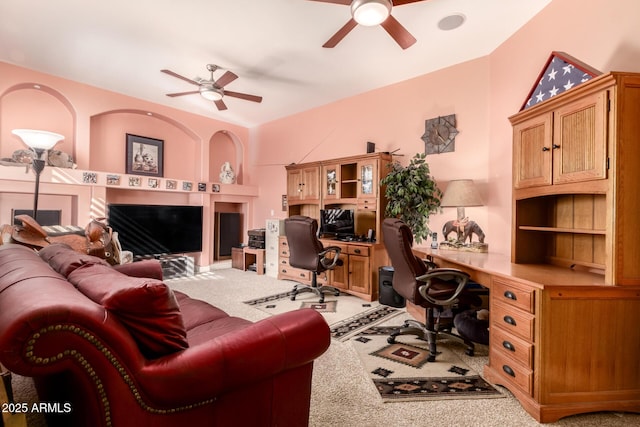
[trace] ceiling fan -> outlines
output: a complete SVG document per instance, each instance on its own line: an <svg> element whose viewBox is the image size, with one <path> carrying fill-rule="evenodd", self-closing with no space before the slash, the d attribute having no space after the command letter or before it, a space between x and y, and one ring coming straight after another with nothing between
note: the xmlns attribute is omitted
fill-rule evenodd
<svg viewBox="0 0 640 427"><path fill-rule="evenodd" d="M213 102L219 110L226 110L227 106L223 101L223 96L227 96L260 103L263 97L225 90L224 87L225 86L239 77L231 71L227 71L217 80L214 79L213 75L216 70L221 69L218 65L208 64L206 67L210 74L210 79L208 80L197 78L194 80L187 78L167 69L161 69L162 72L185 81L194 85L199 86L198 90L176 93L167 94L167 96L172 97L195 94L199 94L205 99Z"/></svg>
<svg viewBox="0 0 640 427"><path fill-rule="evenodd" d="M394 40L399 44L402 49L406 49L414 44L416 40L391 14L392 7L418 2L427 0L309 0L320 2L346 5L350 5L352 18L322 46L326 48L333 48L353 29L359 24L365 26L370 26L381 25Z"/></svg>

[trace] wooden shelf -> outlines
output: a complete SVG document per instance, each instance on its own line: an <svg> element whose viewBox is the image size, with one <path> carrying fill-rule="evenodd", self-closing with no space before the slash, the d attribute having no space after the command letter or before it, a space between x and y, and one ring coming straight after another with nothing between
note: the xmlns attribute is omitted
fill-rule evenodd
<svg viewBox="0 0 640 427"><path fill-rule="evenodd" d="M601 235L606 235L606 230L583 229L560 227L552 227L530 226L525 226L523 225L518 227L520 230L535 231L547 232L566 233L578 234Z"/></svg>

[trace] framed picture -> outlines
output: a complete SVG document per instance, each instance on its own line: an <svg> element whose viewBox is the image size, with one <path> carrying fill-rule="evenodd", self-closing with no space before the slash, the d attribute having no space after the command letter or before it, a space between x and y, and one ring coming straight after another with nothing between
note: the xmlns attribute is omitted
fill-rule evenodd
<svg viewBox="0 0 640 427"><path fill-rule="evenodd" d="M220 192L220 185L218 184L212 184L212 192L216 193Z"/></svg>
<svg viewBox="0 0 640 427"><path fill-rule="evenodd" d="M159 177L163 177L163 147L164 141L130 134L126 134L126 174L132 174Z"/></svg>

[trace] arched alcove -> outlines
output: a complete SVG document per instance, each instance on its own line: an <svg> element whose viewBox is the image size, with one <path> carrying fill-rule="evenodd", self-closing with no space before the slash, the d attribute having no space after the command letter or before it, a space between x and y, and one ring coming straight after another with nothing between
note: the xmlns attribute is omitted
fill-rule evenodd
<svg viewBox="0 0 640 427"><path fill-rule="evenodd" d="M56 145L55 149L63 151L75 158L76 154L75 136L76 132L76 113L68 99L59 92L48 86L36 83L22 83L8 88L4 93L0 94L0 157L10 157L15 150L26 148L22 141L16 136L12 134L11 130L18 128L36 129L50 131L64 135L65 139Z"/></svg>
<svg viewBox="0 0 640 427"><path fill-rule="evenodd" d="M236 135L226 130L222 130L213 134L210 140L209 171L210 179L215 182L220 182L220 173L222 165L228 161L231 165L236 175L236 184L243 184L243 170L244 148L242 143Z"/></svg>
<svg viewBox="0 0 640 427"><path fill-rule="evenodd" d="M181 123L169 117L147 111L132 109L121 109L108 111L92 116L90 123L91 128L90 133L91 146L90 159L90 169L125 173L126 145L126 133L161 140L164 160L164 176L169 178L182 179L194 181L198 181L202 168L201 159L201 139L191 130Z"/></svg>

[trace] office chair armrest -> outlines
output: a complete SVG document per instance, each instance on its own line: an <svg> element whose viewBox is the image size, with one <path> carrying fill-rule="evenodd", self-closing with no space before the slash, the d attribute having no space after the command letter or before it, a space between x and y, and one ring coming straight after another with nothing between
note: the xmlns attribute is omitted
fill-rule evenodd
<svg viewBox="0 0 640 427"><path fill-rule="evenodd" d="M423 275L416 277L417 281L425 282L425 284L420 286L418 290L422 297L430 303L433 304L446 306L454 303L467 284L470 277L466 272L457 269L449 268L436 268ZM459 284L452 296L444 300L434 299L428 292L432 285L432 279L437 278L447 281L454 280Z"/></svg>
<svg viewBox="0 0 640 427"><path fill-rule="evenodd" d="M323 251L319 253L320 261L324 268L328 270L332 269L338 265L342 265L342 261L338 259L341 252L341 248L337 246L329 246L325 247ZM332 258L328 258L327 255L334 252L334 256Z"/></svg>

